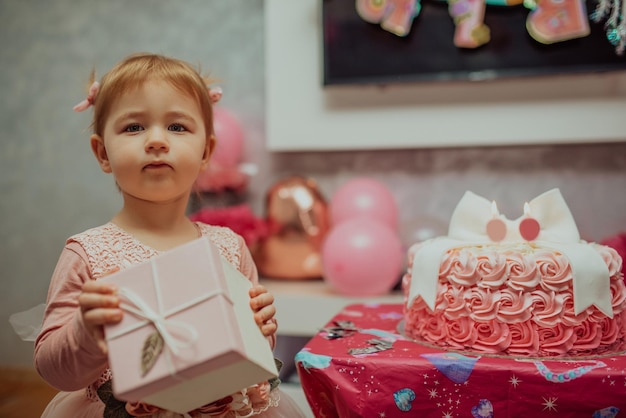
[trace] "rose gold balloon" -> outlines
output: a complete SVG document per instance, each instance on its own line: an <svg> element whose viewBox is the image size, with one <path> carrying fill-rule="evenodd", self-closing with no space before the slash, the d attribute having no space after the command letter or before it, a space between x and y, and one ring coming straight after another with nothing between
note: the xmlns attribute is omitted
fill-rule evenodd
<svg viewBox="0 0 626 418"><path fill-rule="evenodd" d="M322 242L330 227L328 206L315 181L309 178L295 176L278 181L268 191L266 197L266 215L270 228L269 236L262 241L253 254L260 275L270 278L295 280L322 278L321 248Z"/></svg>

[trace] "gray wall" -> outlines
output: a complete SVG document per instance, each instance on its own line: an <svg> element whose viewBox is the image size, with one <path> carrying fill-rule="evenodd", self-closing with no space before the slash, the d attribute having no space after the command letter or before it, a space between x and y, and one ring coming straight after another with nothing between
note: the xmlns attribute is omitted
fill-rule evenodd
<svg viewBox="0 0 626 418"><path fill-rule="evenodd" d="M221 79L225 92L222 104L238 115L246 131L246 161L258 164L259 174L252 180L248 200L257 214L262 215L264 193L273 182L287 175L300 174L315 177L328 198L346 179L367 174L387 183L401 206L401 226L408 231L430 226L442 233L454 206L466 189L498 200L500 209L511 218L521 215L521 203L552 187L560 187L586 239L599 240L626 229L626 144L607 144L459 149L447 149L271 154L264 148L264 29L262 0L190 0L174 2L163 0L56 1L36 0L0 0L0 151L0 364L31 365L32 344L20 341L8 323L9 314L27 309L44 301L51 272L67 236L108 221L121 204L112 179L101 173L88 148L90 112L75 114L70 108L83 97L90 69L94 66L100 75L128 53L143 51L163 53L194 62Z"/></svg>

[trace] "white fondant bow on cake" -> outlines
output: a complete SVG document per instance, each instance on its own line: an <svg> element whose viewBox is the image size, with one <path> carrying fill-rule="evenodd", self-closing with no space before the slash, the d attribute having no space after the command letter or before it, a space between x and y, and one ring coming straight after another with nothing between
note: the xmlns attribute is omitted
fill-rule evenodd
<svg viewBox="0 0 626 418"><path fill-rule="evenodd" d="M411 285L407 302L410 307L418 296L422 297L425 303L434 310L440 264L442 258L448 250L456 247L495 243L488 233L488 223L497 218L503 227L499 242L524 242L520 227L523 221L531 216L540 227L532 242L538 247L557 250L569 259L573 279L574 311L578 314L593 305L609 317L613 316L611 299L609 270L601 256L586 241L581 241L577 227L569 209L559 190L553 189L538 196L527 204L524 215L513 221L507 219L498 214L494 204L486 199L471 192L467 191L453 212L449 226L448 236L433 239L426 245L421 245L415 250L413 262Z"/></svg>

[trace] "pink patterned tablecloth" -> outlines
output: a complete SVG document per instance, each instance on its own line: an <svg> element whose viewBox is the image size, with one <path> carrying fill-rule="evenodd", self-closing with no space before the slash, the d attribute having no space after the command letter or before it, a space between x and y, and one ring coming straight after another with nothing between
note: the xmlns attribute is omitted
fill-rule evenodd
<svg viewBox="0 0 626 418"><path fill-rule="evenodd" d="M626 417L626 355L620 354L590 359L566 360L491 357L483 355L445 351L408 340L402 336L402 306L398 304L373 305L357 304L347 306L328 323L326 327L310 340L295 357L299 377L307 399L316 417L366 417L379 418L406 417L441 418L464 417L474 418L539 417Z"/></svg>

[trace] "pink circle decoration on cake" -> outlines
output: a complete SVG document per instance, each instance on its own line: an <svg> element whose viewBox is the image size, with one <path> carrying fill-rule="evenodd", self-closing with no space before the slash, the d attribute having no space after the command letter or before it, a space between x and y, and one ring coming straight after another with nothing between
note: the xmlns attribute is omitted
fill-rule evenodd
<svg viewBox="0 0 626 418"><path fill-rule="evenodd" d="M540 224L536 219L529 217L526 218L521 220L519 224L519 228L520 234L524 240L528 241L532 241L536 239L539 235L540 231Z"/></svg>
<svg viewBox="0 0 626 418"><path fill-rule="evenodd" d="M377 220L387 225L395 231L397 230L398 214L398 207L393 195L385 185L377 180L365 177L361 177L350 180L342 185L333 195L330 202L330 210L332 223L336 225L346 220L361 216L367 216Z"/></svg>
<svg viewBox="0 0 626 418"><path fill-rule="evenodd" d="M244 132L237 118L229 111L221 107L213 107L214 128L216 140L216 146L209 164L218 164L223 167L233 167L240 163L242 159L244 144Z"/></svg>
<svg viewBox="0 0 626 418"><path fill-rule="evenodd" d="M399 280L403 266L403 248L400 240L396 233L386 225L376 220L366 217L358 217L347 220L332 228L324 241L322 249L322 262L325 280L340 293L350 296L371 296L384 294L390 291Z"/></svg>
<svg viewBox="0 0 626 418"><path fill-rule="evenodd" d="M492 241L496 242L500 242L505 238L507 230L505 222L502 219L496 218L489 220L486 226L486 231L488 236Z"/></svg>

